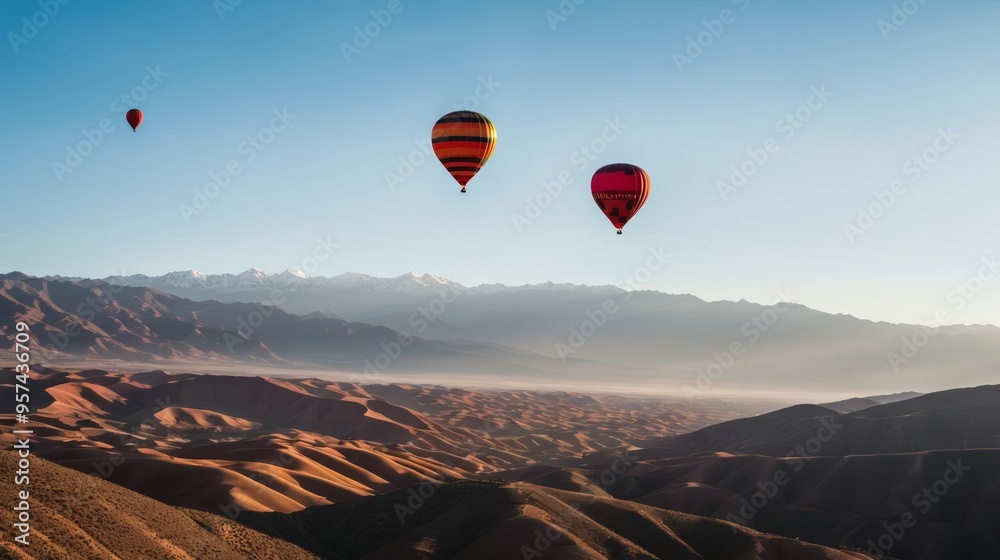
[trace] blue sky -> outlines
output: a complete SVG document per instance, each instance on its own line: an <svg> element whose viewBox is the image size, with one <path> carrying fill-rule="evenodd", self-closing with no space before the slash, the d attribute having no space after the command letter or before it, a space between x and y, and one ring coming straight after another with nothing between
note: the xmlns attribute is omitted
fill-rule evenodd
<svg viewBox="0 0 1000 560"><path fill-rule="evenodd" d="M48 17L44 1L3 2L0 17L6 40L0 54L4 80L1 195L0 270L101 277L116 273L156 274L192 268L209 273L299 267L323 237L340 246L313 274L429 272L468 284L556 281L614 285L641 267L650 248L664 247L673 257L643 287L709 298L772 302L786 288L815 309L893 321L924 322L945 308L952 322L1000 324L1000 276L987 280L982 260L1000 254L1000 182L995 171L1000 140L1000 5L986 0L906 2L855 0L833 3L756 0L689 2L587 0L559 19L560 2L258 2L212 1L67 3ZM496 123L499 139L495 155L462 196L442 166L418 149L437 117L466 102ZM648 204L618 237L589 195L589 178L600 165L622 161L641 165L653 178ZM240 172L195 215L181 212L232 160ZM543 184L564 175L568 185L527 225L525 199L547 201ZM125 104L143 109L147 119L134 135L124 122ZM719 186L743 165L755 172L736 191ZM390 189L386 173L398 173L401 156L419 163ZM875 191L889 191L895 180L901 193L880 213ZM879 216L859 227L858 209L874 205ZM89 151L88 130L108 129ZM959 283L979 290L957 297ZM580 147L604 147L589 159ZM781 120L799 110L795 128ZM366 26L376 36L354 42ZM142 101L115 102L134 92ZM82 145L86 157L67 155Z"/></svg>

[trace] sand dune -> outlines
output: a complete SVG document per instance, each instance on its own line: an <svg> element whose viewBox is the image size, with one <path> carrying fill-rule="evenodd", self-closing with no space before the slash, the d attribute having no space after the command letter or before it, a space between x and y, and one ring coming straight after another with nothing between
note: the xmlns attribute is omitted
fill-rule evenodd
<svg viewBox="0 0 1000 560"><path fill-rule="evenodd" d="M721 402L686 403L566 392L490 391L394 384L386 385L363 385L364 390L393 404L413 410L456 429L466 429L478 434L487 434L510 451L525 455L534 460L557 463L589 453L630 447L665 434L682 434L716 422L724 421L739 415L747 415L767 409L767 405L759 403L733 407Z"/></svg>
<svg viewBox="0 0 1000 560"><path fill-rule="evenodd" d="M443 480L523 464L528 460L514 453L484 454L484 461L465 448L474 437L465 430L448 427L374 397L357 386L318 381L274 381L262 378L165 374L157 371L132 375L90 370L78 372L41 371L31 382L37 405L34 447L38 455L122 485L170 504L234 515L245 510L295 511L308 506L354 499L429 480ZM11 397L12 385L1 384L0 398Z"/></svg>
<svg viewBox="0 0 1000 560"><path fill-rule="evenodd" d="M496 471L525 467L541 461L569 461L602 449L626 447L657 434L679 432L732 416L733 411L704 405L688 410L670 404L565 393L486 392L405 385L360 385L319 380L183 374L154 371L129 374L92 369L70 372L39 368L32 383L37 454L63 465L96 475L169 504L234 516L246 511L292 512L310 506L344 502L423 482L468 478ZM13 386L0 382L0 398L13 398Z"/></svg>

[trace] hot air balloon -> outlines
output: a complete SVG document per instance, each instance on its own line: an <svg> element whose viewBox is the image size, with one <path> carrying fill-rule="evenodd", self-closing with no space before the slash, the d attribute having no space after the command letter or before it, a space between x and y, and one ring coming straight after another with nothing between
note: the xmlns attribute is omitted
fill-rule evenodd
<svg viewBox="0 0 1000 560"><path fill-rule="evenodd" d="M494 152L497 136L496 129L490 120L483 115L470 111L456 111L443 116L435 124L432 131L432 147L437 157L462 188L461 192L466 192L466 185L476 174Z"/></svg>
<svg viewBox="0 0 1000 560"><path fill-rule="evenodd" d="M650 191L651 183L649 175L641 168L631 164L617 163L604 166L597 170L592 179L592 194L597 204L601 210L618 230L617 234L622 234L622 229L629 220L636 214L646 201Z"/></svg>
<svg viewBox="0 0 1000 560"><path fill-rule="evenodd" d="M134 133L143 120L143 114L140 110L136 109L130 109L126 114L126 119L128 123L133 129Z"/></svg>

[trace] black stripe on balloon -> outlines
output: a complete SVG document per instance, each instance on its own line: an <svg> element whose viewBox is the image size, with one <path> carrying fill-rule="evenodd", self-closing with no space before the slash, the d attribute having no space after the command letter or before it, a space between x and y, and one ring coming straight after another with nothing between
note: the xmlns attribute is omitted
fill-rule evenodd
<svg viewBox="0 0 1000 560"><path fill-rule="evenodd" d="M453 142L467 142L490 143L491 138L484 137L462 136L451 136L447 137L441 137L432 139L432 143Z"/></svg>
<svg viewBox="0 0 1000 560"><path fill-rule="evenodd" d="M457 163L472 163L481 164L482 162L481 158L477 157L449 157L440 159L442 164Z"/></svg>
<svg viewBox="0 0 1000 560"><path fill-rule="evenodd" d="M450 172L476 172L481 168L477 167L445 167Z"/></svg>
<svg viewBox="0 0 1000 560"><path fill-rule="evenodd" d="M482 119L474 116L460 116L456 117L443 117L437 121L438 124L443 123L483 123Z"/></svg>
<svg viewBox="0 0 1000 560"><path fill-rule="evenodd" d="M628 164L611 164L606 166L599 170L600 173L619 173L623 172L627 175L633 175L636 173L635 166Z"/></svg>

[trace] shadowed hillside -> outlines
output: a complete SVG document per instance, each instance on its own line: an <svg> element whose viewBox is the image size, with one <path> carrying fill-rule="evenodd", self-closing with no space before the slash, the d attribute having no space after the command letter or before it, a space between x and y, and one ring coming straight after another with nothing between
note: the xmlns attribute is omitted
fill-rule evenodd
<svg viewBox="0 0 1000 560"><path fill-rule="evenodd" d="M404 560L506 560L529 558L560 560L733 560L844 560L869 558L862 555L768 535L726 523L627 502L538 487L526 483L508 484L474 482L417 487L349 504L317 507L292 514L248 514L241 521L263 532L284 538L329 559Z"/></svg>
<svg viewBox="0 0 1000 560"><path fill-rule="evenodd" d="M601 489L615 497L664 508L735 521L756 529L831 546L877 547L903 560L937 560L942 558L991 559L1000 557L1000 408L1000 385L937 392L841 415L817 405L801 405L750 418L729 421L690 433L658 439L654 446L629 451L629 470ZM591 481L614 460L610 453L590 455L573 474ZM540 483L560 479L550 472ZM899 526L906 519L909 525L900 533Z"/></svg>
<svg viewBox="0 0 1000 560"><path fill-rule="evenodd" d="M10 529L14 521L14 512L8 507L0 509L0 521L6 529L4 538L0 544L0 558L15 560L183 560L200 559L223 560L311 560L318 557L292 544L262 534L222 517L172 507L116 485L37 458L32 458L30 491L31 535L28 547L12 543ZM16 471L17 457L14 452L4 451L0 453L0 470L8 473ZM22 487L15 487L12 477L0 477L0 495L12 498Z"/></svg>

